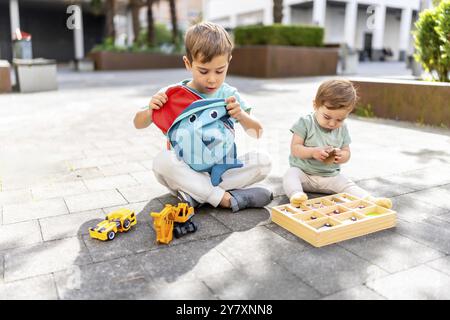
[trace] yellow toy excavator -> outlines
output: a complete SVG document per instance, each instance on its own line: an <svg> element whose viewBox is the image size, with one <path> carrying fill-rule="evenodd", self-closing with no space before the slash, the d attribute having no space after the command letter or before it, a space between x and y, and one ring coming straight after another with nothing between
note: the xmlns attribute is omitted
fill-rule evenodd
<svg viewBox="0 0 450 320"><path fill-rule="evenodd" d="M156 238L157 242L167 244L171 242L174 236L178 238L188 233L197 231L198 227L191 219L194 214L194 208L185 203L178 203L177 206L166 204L163 210L159 212L151 212L151 216L154 220L154 226L156 233Z"/></svg>

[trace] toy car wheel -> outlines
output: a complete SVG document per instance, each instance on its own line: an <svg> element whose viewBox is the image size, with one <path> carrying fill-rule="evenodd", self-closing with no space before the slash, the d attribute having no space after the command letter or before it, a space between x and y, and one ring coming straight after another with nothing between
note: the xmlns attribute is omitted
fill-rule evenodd
<svg viewBox="0 0 450 320"><path fill-rule="evenodd" d="M180 238L182 235L182 231L180 227L178 226L177 225L174 229L174 234L175 238Z"/></svg>
<svg viewBox="0 0 450 320"><path fill-rule="evenodd" d="M192 233L193 232L196 232L198 229L198 225L194 222L193 221L191 222L193 229Z"/></svg>
<svg viewBox="0 0 450 320"><path fill-rule="evenodd" d="M126 231L128 231L130 228L131 223L129 219L125 219L123 223L123 229Z"/></svg>
<svg viewBox="0 0 450 320"><path fill-rule="evenodd" d="M109 241L110 240L113 240L115 237L115 232L114 231L110 231L107 236L108 236Z"/></svg>

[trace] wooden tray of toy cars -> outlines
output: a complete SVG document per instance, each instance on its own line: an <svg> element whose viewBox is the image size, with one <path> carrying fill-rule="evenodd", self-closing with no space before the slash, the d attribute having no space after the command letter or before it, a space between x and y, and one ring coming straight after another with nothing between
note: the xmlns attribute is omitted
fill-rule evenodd
<svg viewBox="0 0 450 320"><path fill-rule="evenodd" d="M344 193L333 195L312 199L306 201L298 207L295 207L290 204L281 205L273 207L271 211L272 221L316 247L319 247L368 234L396 226L396 212L377 205L369 201Z"/></svg>

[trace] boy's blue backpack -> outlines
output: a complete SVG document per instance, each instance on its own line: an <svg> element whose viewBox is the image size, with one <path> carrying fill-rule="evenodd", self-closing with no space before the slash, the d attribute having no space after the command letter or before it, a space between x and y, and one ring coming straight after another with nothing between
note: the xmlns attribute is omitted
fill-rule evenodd
<svg viewBox="0 0 450 320"><path fill-rule="evenodd" d="M229 116L226 109L226 104L224 99L201 99L191 103L188 107L183 110L174 121L167 132L170 144L179 159L181 159L195 171L210 173L212 185L217 186L222 180L221 175L228 169L241 167L244 165L237 159L236 146L234 140L235 135L234 130L234 119Z"/></svg>

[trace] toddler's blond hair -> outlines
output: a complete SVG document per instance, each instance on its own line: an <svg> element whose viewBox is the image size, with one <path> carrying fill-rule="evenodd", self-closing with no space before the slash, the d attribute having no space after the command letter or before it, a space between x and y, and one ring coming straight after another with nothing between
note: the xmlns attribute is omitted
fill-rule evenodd
<svg viewBox="0 0 450 320"><path fill-rule="evenodd" d="M315 106L318 107L323 106L331 110L342 109L344 108L353 110L356 104L358 97L356 89L353 85L351 81L343 79L338 79L336 80L329 80L322 83L319 88L316 95L314 102Z"/></svg>

